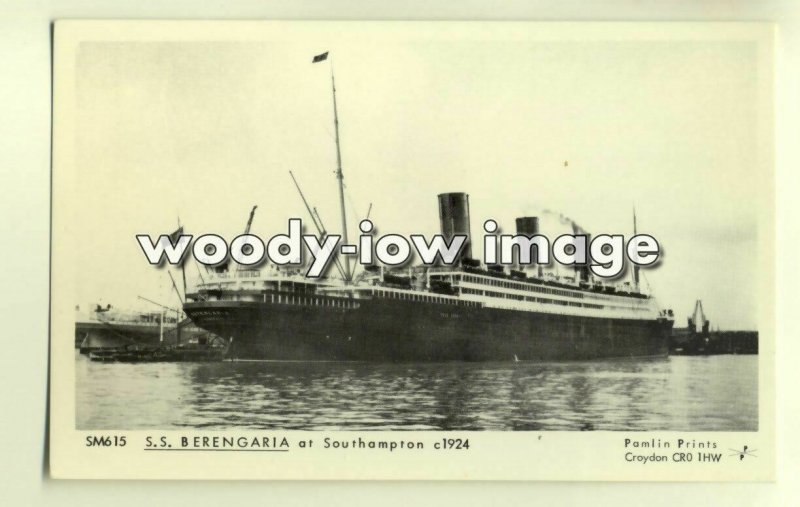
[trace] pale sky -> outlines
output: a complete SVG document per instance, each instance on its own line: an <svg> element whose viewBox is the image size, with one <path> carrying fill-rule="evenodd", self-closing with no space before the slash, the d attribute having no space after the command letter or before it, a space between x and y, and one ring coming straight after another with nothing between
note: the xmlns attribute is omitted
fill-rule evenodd
<svg viewBox="0 0 800 507"><path fill-rule="evenodd" d="M663 262L644 273L662 307L675 309L679 327L700 298L713 327L755 329L757 311L755 271L758 235L757 106L757 52L748 41L531 40L493 36L411 38L389 34L361 39L328 30L321 36L266 41L238 40L147 42L83 42L77 52L75 139L78 186L73 233L81 237L78 304L101 300L121 306L137 305L136 294L175 304L166 272L149 267L134 238L137 233L161 234L175 230L178 214L188 233L217 233L231 239L243 231L251 205L259 205L252 232L266 238L285 231L288 217L308 218L287 172L292 170L331 231L339 230L329 63L311 64L312 55L329 50L334 58L351 235L372 201L372 219L380 233L438 233L437 194L449 191L469 192L474 236L487 218L497 219L504 231L513 232L515 216L538 214L546 208L568 215L589 232L631 234L631 209L636 207L640 232L655 235L663 249ZM549 219L541 232L554 236L566 232Z"/></svg>

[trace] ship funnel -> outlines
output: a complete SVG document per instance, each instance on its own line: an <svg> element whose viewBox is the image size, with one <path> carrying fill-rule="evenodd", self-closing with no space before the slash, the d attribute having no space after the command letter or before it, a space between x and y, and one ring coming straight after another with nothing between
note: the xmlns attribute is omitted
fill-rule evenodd
<svg viewBox="0 0 800 507"><path fill-rule="evenodd" d="M460 254L460 258L472 258L469 206L469 196L465 193L446 193L438 195L440 226L441 233L449 243L455 234L462 234L467 235L468 239Z"/></svg>
<svg viewBox="0 0 800 507"><path fill-rule="evenodd" d="M518 217L515 219L516 229L516 234L530 237L539 233L539 218L537 217L527 216L529 217ZM543 273L542 266L538 266L536 273L541 277Z"/></svg>
<svg viewBox="0 0 800 507"><path fill-rule="evenodd" d="M516 233L519 235L523 235L530 236L538 234L539 230L539 221L538 217L519 217L515 219L516 225Z"/></svg>

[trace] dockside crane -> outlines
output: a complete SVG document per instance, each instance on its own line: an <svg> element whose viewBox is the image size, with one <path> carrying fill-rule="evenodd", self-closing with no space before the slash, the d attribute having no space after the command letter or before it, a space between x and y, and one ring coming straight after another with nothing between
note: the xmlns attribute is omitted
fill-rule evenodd
<svg viewBox="0 0 800 507"><path fill-rule="evenodd" d="M696 302L694 312L688 319L688 326L691 332L704 335L708 335L709 332L710 322L706 317L703 308L702 301L698 299Z"/></svg>

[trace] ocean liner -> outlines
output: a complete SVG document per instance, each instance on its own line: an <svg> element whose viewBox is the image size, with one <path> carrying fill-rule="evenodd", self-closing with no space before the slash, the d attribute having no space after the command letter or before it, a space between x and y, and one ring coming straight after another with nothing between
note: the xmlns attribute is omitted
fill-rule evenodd
<svg viewBox="0 0 800 507"><path fill-rule="evenodd" d="M654 298L639 291L638 268L633 268L634 283L618 286L593 282L586 267L579 268L571 279L547 276L538 271L516 271L497 266L484 267L473 259L467 242L456 265L434 267L420 266L404 269L367 268L353 279L347 256L336 266L343 279L307 279L296 269L243 269L216 271L187 295L183 310L200 327L232 342L228 352L238 359L349 361L500 361L553 360L666 356L673 322L672 312L659 310ZM439 195L441 233L449 240L455 234L470 234L469 199L463 192ZM343 245L348 244L335 82L331 67L331 79ZM516 220L517 233L530 236L538 233L538 217L521 217ZM312 220L322 236L324 229L300 192ZM328 52L313 58L314 63L327 60Z"/></svg>
<svg viewBox="0 0 800 507"><path fill-rule="evenodd" d="M418 266L406 269L366 268L362 275L349 282L335 279L315 280L305 278L301 272L274 268L216 273L188 295L184 310L197 325L232 341L231 355L243 359L301 360L434 361L550 360L666 356L673 320L672 311L659 310L653 298L637 290L637 284L613 285L590 282L586 270L579 270L576 277L560 278L491 266L485 269L469 256L468 247L457 265L436 267ZM464 194L439 195L442 232L445 237L469 229L468 196ZM517 234L533 235L538 221L534 216L517 219Z"/></svg>

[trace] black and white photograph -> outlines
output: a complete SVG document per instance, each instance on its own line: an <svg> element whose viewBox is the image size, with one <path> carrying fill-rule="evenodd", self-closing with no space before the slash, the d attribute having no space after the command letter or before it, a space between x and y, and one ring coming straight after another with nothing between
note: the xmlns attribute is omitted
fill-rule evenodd
<svg viewBox="0 0 800 507"><path fill-rule="evenodd" d="M119 447L150 456L177 450L268 450L302 454L306 435L319 435L314 452L430 452L441 447L498 459L507 450L496 444L476 450L484 437L524 442L599 438L611 468L674 467L675 474L747 478L746 472L716 472L739 461L768 469L772 431L773 271L771 32L765 28L598 24L563 27L530 23L253 23L65 22L55 26L53 216L52 389L60 404L50 414L59 440L84 435L68 445ZM578 477L606 477L597 468Z"/></svg>

